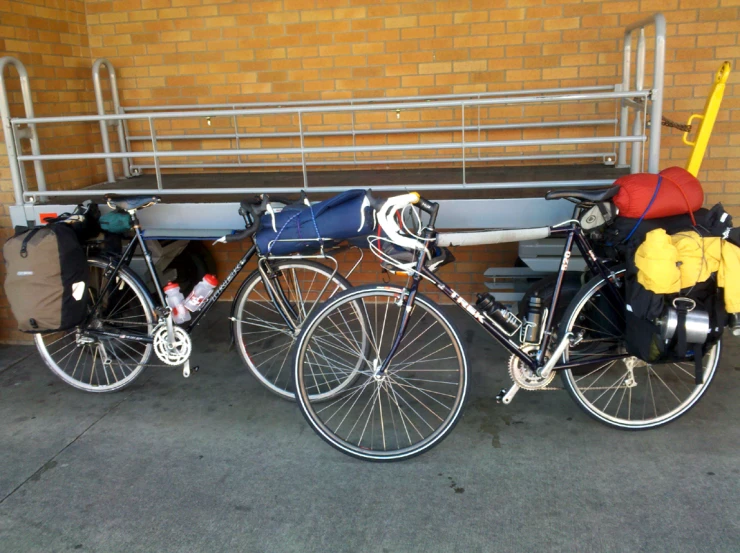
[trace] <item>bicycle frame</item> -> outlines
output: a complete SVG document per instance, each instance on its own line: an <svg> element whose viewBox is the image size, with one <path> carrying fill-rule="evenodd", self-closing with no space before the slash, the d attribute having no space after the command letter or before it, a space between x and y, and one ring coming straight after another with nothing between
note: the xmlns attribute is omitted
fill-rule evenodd
<svg viewBox="0 0 740 553"><path fill-rule="evenodd" d="M162 289L160 281L153 264L151 254L143 237L138 219L133 212L132 218L135 237L130 241L122 255L118 259L112 271L108 274L108 280L92 307L91 314L96 312L101 302L113 284L115 275L120 271L121 267L129 265L138 246L140 245L148 271L153 281L160 307L164 308L167 304ZM222 295L228 287L241 272L245 266L257 252L257 247L252 245L228 276L206 300L200 310L195 313L191 321L185 328L186 332L190 334L209 310ZM129 334L113 333L98 329L86 329L90 333L104 336L109 335L141 342L152 343L152 337L136 333ZM286 300L282 305L289 305ZM278 285L279 293L283 292ZM268 290L274 287L268 285Z"/></svg>
<svg viewBox="0 0 740 553"><path fill-rule="evenodd" d="M159 307L166 307L166 300L162 291L162 287L152 261L150 252L143 237L138 219L133 212L132 218L135 237L129 243L126 249L117 261L109 276L108 281L96 300L90 313L95 313L114 281L114 276L119 272L121 267L129 265L138 246L140 246L150 275L154 284L159 302ZM294 310L283 289L279 282L274 283L271 277L271 271L268 258L260 255L258 269L261 275L271 301L279 307L278 312L292 332L298 327L299 316ZM222 295L234 280L242 271L244 267L258 252L256 245L252 245L226 278L206 300L200 310L196 312L188 325L183 328L189 335L195 329L201 320ZM103 336L108 336L148 343L152 343L152 337L143 334L135 333L108 332L100 329L87 329L87 332ZM281 256L275 259L284 259L288 256ZM322 255L308 257L327 257Z"/></svg>
<svg viewBox="0 0 740 553"><path fill-rule="evenodd" d="M426 255L426 249L418 255L416 269L412 277L412 283L407 292L406 306L399 329L393 344L378 372L382 374L390 363L405 333L420 283L423 278L435 285L438 289L468 314L511 354L516 356L534 372L543 365L544 357L551 339L556 310L559 302L562 286L572 253L573 244L576 244L592 274L606 279L609 293L617 294L613 272L598 259L583 233L577 221L569 221L550 228L550 236L567 236L551 302L545 319L543 337L536 354L532 357L520 349L519 345L515 342L486 316L463 298L457 292L424 266ZM622 354L556 365L553 370L562 370L592 364L598 362L607 362L627 357ZM437 233L431 229L424 229L424 239L433 238Z"/></svg>

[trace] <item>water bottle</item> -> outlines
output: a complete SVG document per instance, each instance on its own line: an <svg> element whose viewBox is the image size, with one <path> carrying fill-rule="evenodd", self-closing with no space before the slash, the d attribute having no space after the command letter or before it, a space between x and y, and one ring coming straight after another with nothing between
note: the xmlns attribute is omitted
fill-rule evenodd
<svg viewBox="0 0 740 553"><path fill-rule="evenodd" d="M182 324L192 319L189 312L185 307L184 303L185 299L183 294L180 292L180 288L177 283L169 282L164 288L167 303L171 310L173 321L177 324Z"/></svg>
<svg viewBox="0 0 740 553"><path fill-rule="evenodd" d="M543 312L543 301L539 296L533 295L529 301L529 307L526 320L528 324L524 334L525 334L523 342L528 343L539 343L540 333L540 328Z"/></svg>
<svg viewBox="0 0 740 553"><path fill-rule="evenodd" d="M185 301L185 307L192 312L195 312L199 310L204 302L218 285L218 281L214 275L206 274L202 280L194 288Z"/></svg>
<svg viewBox="0 0 740 553"><path fill-rule="evenodd" d="M521 323L515 315L513 315L505 305L497 301L494 295L490 293L484 294L477 294L477 299L476 306L485 314L498 325L499 328L509 335L511 335L521 327Z"/></svg>

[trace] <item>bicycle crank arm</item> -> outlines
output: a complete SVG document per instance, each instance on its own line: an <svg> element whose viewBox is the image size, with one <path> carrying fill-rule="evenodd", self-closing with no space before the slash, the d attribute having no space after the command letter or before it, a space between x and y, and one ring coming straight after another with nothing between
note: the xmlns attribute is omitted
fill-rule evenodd
<svg viewBox="0 0 740 553"><path fill-rule="evenodd" d="M191 371L190 362L188 359L183 365L183 377L187 378L191 375ZM192 367L192 372L196 374L199 370L199 366L197 365Z"/></svg>
<svg viewBox="0 0 740 553"><path fill-rule="evenodd" d="M570 341L575 335L571 332L567 332L545 365L536 371L537 375L542 378L547 378L550 374L560 358L561 358L566 348L570 345Z"/></svg>
<svg viewBox="0 0 740 553"><path fill-rule="evenodd" d="M496 397L496 401L505 405L510 404L513 398L520 389L520 385L513 383L511 387L507 390L503 389Z"/></svg>

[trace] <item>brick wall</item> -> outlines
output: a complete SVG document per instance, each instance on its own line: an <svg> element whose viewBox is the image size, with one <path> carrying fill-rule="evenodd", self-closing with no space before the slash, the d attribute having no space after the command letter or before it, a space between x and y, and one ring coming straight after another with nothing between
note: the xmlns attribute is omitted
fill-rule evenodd
<svg viewBox="0 0 740 553"><path fill-rule="evenodd" d="M108 57L119 68L122 100L126 105L184 104L206 102L272 101L451 93L615 83L618 78L623 27L660 9L668 20L665 114L684 122L690 113L701 110L714 73L722 60L738 58L738 0L670 0L610 1L552 0L486 0L383 2L344 0L292 0L257 2L213 2L205 0L87 0L91 57ZM736 210L740 204L740 189L735 185L740 167L737 138L731 135L731 124L739 118L738 85L730 84L702 173L710 202L721 198ZM666 131L663 146L663 165L683 164L688 154L677 131ZM296 120L252 121L239 125L295 131ZM344 128L349 122L335 115L307 122L319 128ZM500 117L525 117L531 113L511 109L488 115L493 121ZM536 106L530 115L546 117L563 113L550 106ZM613 104L586 107L585 115L613 112ZM497 133L498 138L529 137L525 132ZM269 145L290 145L290 139L270 139ZM423 115L404 112L413 125ZM202 132L202 122L180 123L195 126L193 132ZM368 137L366 144L381 141L386 137ZM449 114L450 120L458 120L459 113ZM577 105L566 108L577 111L585 108Z"/></svg>
<svg viewBox="0 0 740 553"><path fill-rule="evenodd" d="M218 0L7 1L0 5L0 53L18 56L30 70L38 115L93 111L90 70L94 58L108 57L118 70L122 104L139 105L296 100L472 92L615 83L618 79L622 28L660 9L668 20L665 114L684 122L690 113L701 111L713 76L721 61L738 59L740 0L634 0L630 1L526 0L403 1L291 0L268 2L231 2ZM740 138L731 131L740 119L740 86L732 75L702 171L708 203L721 199L740 217ZM510 265L515 257L515 247L492 251L468 250L456 252L459 263L441 273L469 293L480 290L483 269L495 264ZM44 131L43 151L91 151L99 148L96 125L59 126ZM73 187L100 180L100 164L45 164L51 187ZM683 165L689 152L676 131L665 130L661 166ZM5 157L0 157L1 224L7 225L10 182ZM564 113L544 111L504 111L484 115L492 121L499 117L548 117ZM245 128L288 128L295 121L240 121ZM0 339L17 338L6 330L11 327L4 299L0 299ZM377 280L377 264L370 259L353 281ZM239 252L221 249L216 254L221 268L234 263ZM345 128L347 121L322 119L313 122L319 128ZM579 113L575 107L577 117L611 112L613 106L598 106ZM17 92L12 97L16 114L20 103ZM201 132L202 120L190 130ZM523 133L496 137L526 137ZM273 140L272 145L291 143Z"/></svg>
<svg viewBox="0 0 740 553"><path fill-rule="evenodd" d="M90 112L94 110L94 100L90 75L91 62L84 2L80 0L44 0L24 1L6 0L0 3L0 56L12 56L20 60L28 70L33 96L35 114L41 116L59 115L72 112ZM38 128L42 153L70 153L96 150L100 132L94 126L65 124ZM99 182L102 176L100 163L78 162L44 162L47 185L50 189L76 188ZM11 233L8 206L15 203L3 138L0 138L0 241L4 242ZM0 341L27 341L29 336L17 332L4 294L0 292ZM24 115L19 82L15 68L9 67L5 73L12 116ZM35 188L35 176L32 162L25 162L31 190ZM23 140L23 152L31 154L28 140ZM4 264L0 262L0 281L4 281Z"/></svg>

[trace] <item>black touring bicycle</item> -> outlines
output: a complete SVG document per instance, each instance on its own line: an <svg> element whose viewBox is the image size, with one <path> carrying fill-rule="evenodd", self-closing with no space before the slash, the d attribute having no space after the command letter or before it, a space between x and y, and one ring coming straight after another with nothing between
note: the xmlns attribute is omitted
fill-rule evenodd
<svg viewBox="0 0 740 553"><path fill-rule="evenodd" d="M245 229L223 237L218 242L235 242L253 238L253 243L226 278L205 301L187 324L174 325L137 213L159 202L160 197L106 197L109 207L129 215L133 236L121 254L111 254L94 241L88 244L89 292L88 315L80 326L57 332L35 334L36 345L47 366L67 384L86 392L110 392L123 389L134 381L147 366L183 367L184 376L190 376L191 333L252 258L257 258L257 268L244 280L235 296L230 315L232 338L248 370L270 391L286 399L294 399L290 362L292 347L302 323L316 307L336 293L350 288L349 281L339 273L336 258L331 255L337 242L322 238L291 240L268 233L262 251L254 235L262 228L261 219L267 213L276 216L272 204L285 204L284 213L318 210L302 198L298 199L264 195L257 199L241 202L240 213L245 219ZM154 286L151 292L129 265L138 249L141 253ZM336 386L328 395L340 393L344 387ZM279 256L269 252L276 243Z"/></svg>
<svg viewBox="0 0 740 553"><path fill-rule="evenodd" d="M548 193L547 199L566 198L577 204L573 219L550 227L469 232L435 232L438 205L410 192L376 204L378 221L384 232L370 239L373 252L395 271L409 275L407 286L377 285L362 286L342 292L314 311L303 327L296 346L293 370L298 403L309 424L326 442L346 454L365 460L388 461L405 459L427 451L447 436L459 420L471 384L463 343L445 311L418 291L422 280L429 283L453 301L510 353L508 368L513 384L497 396L506 405L519 390L548 390L557 374L573 400L590 416L609 426L631 430L654 428L675 420L697 403L712 381L720 358L721 342L709 343L698 367L690 357L663 363L648 363L627 353L625 346L625 266L597 256L580 223L588 209L615 196L618 186L602 190L565 190ZM526 315L519 317L489 296L472 305L436 275L429 262L439 256L437 250L445 246L482 245L552 237L565 237L565 245L551 298L532 298ZM563 286L574 243L581 252L591 275L563 312ZM418 210L426 214L427 222L423 225ZM340 393L330 394L335 387L342 387Z"/></svg>

